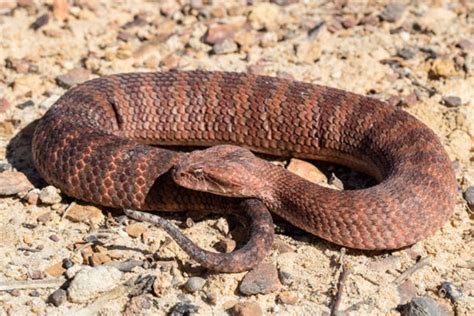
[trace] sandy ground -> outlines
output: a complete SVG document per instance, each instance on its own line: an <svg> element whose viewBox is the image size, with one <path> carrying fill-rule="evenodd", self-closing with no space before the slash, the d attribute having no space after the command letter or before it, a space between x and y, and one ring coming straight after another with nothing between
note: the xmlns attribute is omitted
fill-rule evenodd
<svg viewBox="0 0 474 316"><path fill-rule="evenodd" d="M453 162L460 189L458 203L448 223L434 235L404 250L376 254L350 250L346 251L278 221L275 245L267 259L271 272L262 274L268 284L260 294L244 295L239 285L245 274L212 274L198 268L162 231L147 224L126 223L119 212L80 204L50 189L26 191L0 199L0 315L40 314L59 315L75 312L80 315L154 314L241 315L327 315L330 311L343 265L349 270L338 312L356 315L398 315L397 307L419 296L430 302L437 311L449 315L474 315L474 242L473 215L461 193L474 184L474 36L474 7L471 1L401 1L396 5L383 1L244 1L101 1L89 0L61 1L6 1L0 2L0 166L2 171L19 170L39 189L46 187L32 167L29 144L34 123L67 88L79 82L102 75L122 72L179 69L229 70L278 76L327 85L387 100L413 114L437 133ZM202 246L213 250L216 242L239 234L239 223L210 216L192 221L182 215L169 218ZM83 265L111 266L131 258L139 261L134 268L98 270L104 287L83 300L74 297L68 283L58 292L64 278L80 279L73 273ZM334 171L346 187L354 175L338 167L324 166L320 168L327 175ZM418 268L401 281L400 275L421 260ZM453 288L453 297L441 290L444 281ZM318 174L317 170L305 167L302 175ZM21 175L13 174L14 180L21 182ZM93 288L94 277L85 283ZM276 269L279 278L270 278Z"/></svg>

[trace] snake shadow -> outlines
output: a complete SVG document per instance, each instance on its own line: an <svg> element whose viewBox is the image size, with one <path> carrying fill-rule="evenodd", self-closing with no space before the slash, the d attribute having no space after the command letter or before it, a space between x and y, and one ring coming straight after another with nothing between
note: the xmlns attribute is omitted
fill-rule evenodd
<svg viewBox="0 0 474 316"><path fill-rule="evenodd" d="M25 174L29 181L37 188L41 188L47 185L36 170L32 158L32 137L39 120L35 120L18 132L10 141L7 146L6 157L9 164L15 169ZM347 190L366 188L377 184L376 180L364 174L351 170L350 168L332 163L317 161L310 161L334 183L335 183ZM230 215L188 212L171 213L167 212L163 213L158 213L169 219L174 219L180 222L185 223L188 218L198 221L204 219L217 218L225 216L229 224L230 231L229 236L236 241L238 247L243 246L246 241L246 228L240 219ZM308 243L322 251L329 249L337 252L341 247L310 234L289 223L273 213L275 228L275 233L288 236L297 241ZM348 254L358 255L375 256L387 254L392 251L368 251L351 249L347 249ZM106 209L116 216L124 215L121 210ZM276 160L283 159L266 155L257 155L265 159ZM174 146L170 146L165 148L181 150L184 148ZM195 147L188 147L183 150L188 151L190 151L197 148ZM73 201L73 199L68 197L69 201Z"/></svg>

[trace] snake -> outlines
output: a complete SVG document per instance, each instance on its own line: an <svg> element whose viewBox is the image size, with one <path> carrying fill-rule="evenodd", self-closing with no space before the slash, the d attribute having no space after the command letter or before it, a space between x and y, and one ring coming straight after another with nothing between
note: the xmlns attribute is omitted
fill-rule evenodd
<svg viewBox="0 0 474 316"><path fill-rule="evenodd" d="M289 79L245 73L199 70L177 71L126 73L99 77L77 85L66 92L40 119L33 136L32 147L33 162L40 176L69 196L102 206L123 209L132 218L149 221L163 227L192 258L211 270L230 272L249 270L261 261L271 247L274 236L273 214L311 234L343 247L367 250L386 250L399 249L413 244L432 234L442 226L453 212L457 190L457 184L451 161L437 135L423 123L402 109L377 99L330 87ZM248 218L250 223L248 244L234 252L218 253L201 249L168 221L154 215L156 211L180 212L189 211L236 214ZM313 183L263 158L259 154L330 162L344 165L375 178L378 182L371 187L339 191ZM191 152L174 150L177 145L199 149Z"/></svg>

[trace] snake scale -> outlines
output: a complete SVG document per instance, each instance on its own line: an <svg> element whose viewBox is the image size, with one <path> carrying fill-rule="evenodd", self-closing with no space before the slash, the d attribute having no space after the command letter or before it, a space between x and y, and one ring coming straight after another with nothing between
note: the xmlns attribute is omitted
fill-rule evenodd
<svg viewBox="0 0 474 316"><path fill-rule="evenodd" d="M251 218L251 238L246 246L231 254L217 254L200 249L165 221L160 223L193 258L211 269L222 271L240 271L249 269L264 257L273 240L273 224L268 212L274 213L307 232L346 247L371 250L400 248L417 242L440 228L453 211L457 186L450 160L437 137L429 128L405 111L372 98L328 87L272 77L228 72L173 71L169 72L117 74L90 80L69 90L49 109L39 122L33 138L33 160L40 175L68 195L82 200L109 207L147 211L181 211L186 210L243 213ZM281 167L256 157L250 151L277 156L324 160L342 164L375 177L379 184L365 189L337 191L322 187L303 179ZM156 147L152 145L215 146L203 150L186 153ZM163 220L148 214L130 210L126 213L135 218L158 222Z"/></svg>

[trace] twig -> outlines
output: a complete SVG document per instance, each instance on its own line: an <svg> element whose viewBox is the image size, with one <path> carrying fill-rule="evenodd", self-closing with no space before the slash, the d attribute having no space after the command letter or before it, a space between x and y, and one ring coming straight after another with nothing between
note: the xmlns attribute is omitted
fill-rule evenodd
<svg viewBox="0 0 474 316"><path fill-rule="evenodd" d="M349 275L351 270L348 264L342 264L342 271L341 271L337 285L337 290L335 298L331 308L331 312L330 315L333 316L337 315L340 304L344 290L344 286L348 276Z"/></svg>
<svg viewBox="0 0 474 316"><path fill-rule="evenodd" d="M415 272L423 267L431 264L431 260L430 257L426 257L422 259L421 259L414 265L408 269L393 281L394 284L399 285L408 278Z"/></svg>
<svg viewBox="0 0 474 316"><path fill-rule="evenodd" d="M53 288L61 286L66 280L64 277L60 278L53 279L37 280L13 281L0 282L0 291L9 291L19 289L28 289L49 288Z"/></svg>

